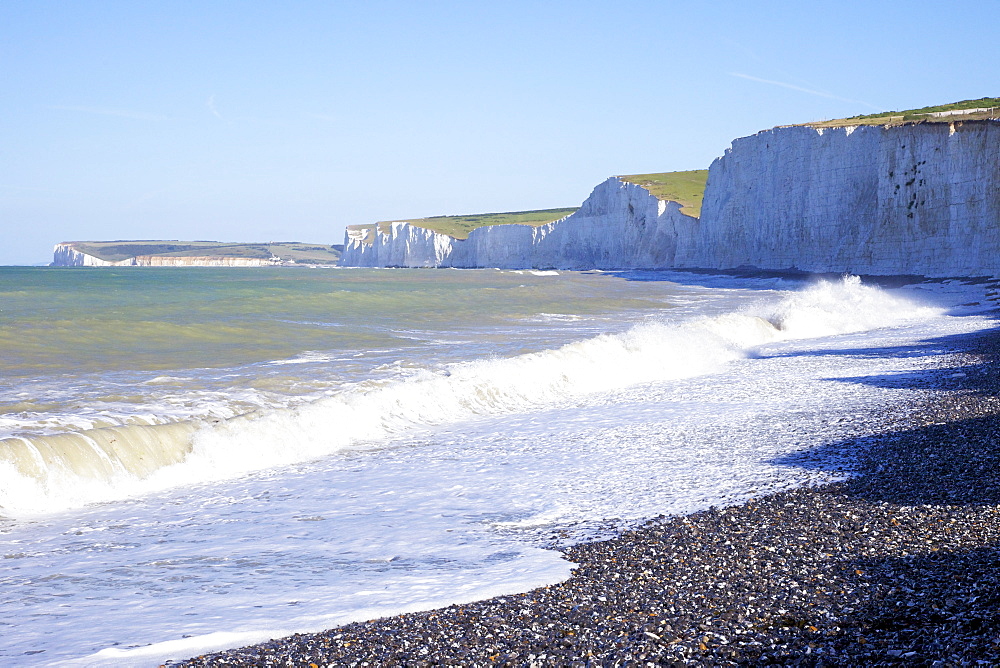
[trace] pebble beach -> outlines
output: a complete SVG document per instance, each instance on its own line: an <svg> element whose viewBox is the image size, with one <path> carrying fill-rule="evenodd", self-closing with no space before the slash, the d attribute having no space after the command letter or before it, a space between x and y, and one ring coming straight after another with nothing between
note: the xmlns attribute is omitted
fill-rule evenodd
<svg viewBox="0 0 1000 668"><path fill-rule="evenodd" d="M864 444L854 477L846 481L765 496L740 505L676 517L660 517L615 538L563 548L567 559L578 565L567 581L521 594L343 626L316 634L303 634L166 664L172 666L532 666L763 665L839 666L858 665L956 666L1000 665L1000 332L994 331L957 340L940 369L893 381L927 390L926 400L884 416L888 431Z"/></svg>

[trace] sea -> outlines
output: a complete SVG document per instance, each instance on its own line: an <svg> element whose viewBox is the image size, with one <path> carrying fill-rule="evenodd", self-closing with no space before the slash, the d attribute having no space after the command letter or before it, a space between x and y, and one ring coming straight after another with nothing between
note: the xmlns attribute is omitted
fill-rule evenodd
<svg viewBox="0 0 1000 668"><path fill-rule="evenodd" d="M652 518L741 502L770 492L845 478L865 444L889 431L886 412L934 397L924 374L962 374L961 363L947 355L965 335L995 326L988 284L963 281L698 273L309 268L88 268L0 267L0 665L152 665L301 632L528 590L567 579L574 567L556 547L612 536Z"/></svg>

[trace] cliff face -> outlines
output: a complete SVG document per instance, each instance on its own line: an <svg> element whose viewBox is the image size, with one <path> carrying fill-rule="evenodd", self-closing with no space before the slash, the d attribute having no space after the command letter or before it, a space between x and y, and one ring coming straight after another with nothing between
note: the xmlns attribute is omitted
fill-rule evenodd
<svg viewBox="0 0 1000 668"><path fill-rule="evenodd" d="M372 243L365 243L360 235L347 233L340 265L374 267L453 267L464 268L487 267L515 269L531 268L588 269L667 268L674 265L679 248L686 253L698 224L697 219L681 214L679 204L659 200L642 187L612 177L597 187L578 211L563 219L538 227L513 224L481 227L472 231L467 240L459 240L405 223L393 223L388 234L376 233Z"/></svg>
<svg viewBox="0 0 1000 668"><path fill-rule="evenodd" d="M478 228L464 242L402 223L393 224L390 234L376 234L372 245L348 237L343 266L472 267L590 269L665 268L738 268L942 276L1000 275L1000 121L978 121L828 128L780 127L740 139L711 165L700 220L681 214L678 203L658 200L642 187L612 177L597 187L574 215L538 228L516 225Z"/></svg>
<svg viewBox="0 0 1000 668"><path fill-rule="evenodd" d="M367 267L433 267L448 266L443 263L452 253L452 247L456 239L401 222L391 223L389 233L375 232L370 243L366 242L362 236L354 234L349 229L345 237L345 247L340 260L340 266Z"/></svg>
<svg viewBox="0 0 1000 668"><path fill-rule="evenodd" d="M537 236L552 224L536 228L530 226L511 224L481 227L472 231L468 239L460 240L403 222L393 222L388 233L376 232L370 244L349 230L345 238L345 247L340 260L341 266L371 267L445 267L474 268L478 267L525 268L532 266L532 250Z"/></svg>
<svg viewBox="0 0 1000 668"><path fill-rule="evenodd" d="M533 258L535 267L565 269L607 269L666 268L674 266L689 253L699 226L698 219L680 213L680 204L658 199L640 186L612 177L597 187L576 213L557 223L537 242Z"/></svg>
<svg viewBox="0 0 1000 668"><path fill-rule="evenodd" d="M693 252L682 266L721 268L745 266L812 271L842 271L873 274L986 275L1000 274L1000 124L992 120L949 124L944 123L816 129L805 127L778 128L734 141L731 149L711 166L702 212L702 230Z"/></svg>
<svg viewBox="0 0 1000 668"><path fill-rule="evenodd" d="M55 245L53 252L53 261L50 266L112 266L116 263L106 261L88 254L83 253L75 249L71 243L60 243Z"/></svg>
<svg viewBox="0 0 1000 668"><path fill-rule="evenodd" d="M54 246L52 266L196 266L219 267L252 267L273 266L280 263L270 259L215 256L189 256L183 257L150 255L138 256L119 261L107 261L80 251L75 248L72 243L61 243Z"/></svg>

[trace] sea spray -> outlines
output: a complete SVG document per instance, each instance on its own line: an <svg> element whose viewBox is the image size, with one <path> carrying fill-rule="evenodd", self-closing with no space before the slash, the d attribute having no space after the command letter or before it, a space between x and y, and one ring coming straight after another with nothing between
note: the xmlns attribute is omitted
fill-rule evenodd
<svg viewBox="0 0 1000 668"><path fill-rule="evenodd" d="M801 291L790 293L771 309L767 309L762 315L783 332L782 338L799 339L811 338L869 330L895 325L918 318L928 318L941 313L941 309L915 303L899 296L890 294L876 287L863 285L859 276L847 275L839 281L820 281Z"/></svg>

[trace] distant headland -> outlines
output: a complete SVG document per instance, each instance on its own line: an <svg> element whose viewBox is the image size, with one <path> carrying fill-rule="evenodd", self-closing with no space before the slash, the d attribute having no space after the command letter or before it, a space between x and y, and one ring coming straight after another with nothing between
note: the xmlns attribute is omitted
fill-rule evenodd
<svg viewBox="0 0 1000 668"><path fill-rule="evenodd" d="M330 266L337 264L343 247L338 245L323 245L298 242L232 243L208 241L166 241L160 240L126 241L108 241L63 242L55 245L52 266L184 266L241 267L323 265Z"/></svg>

